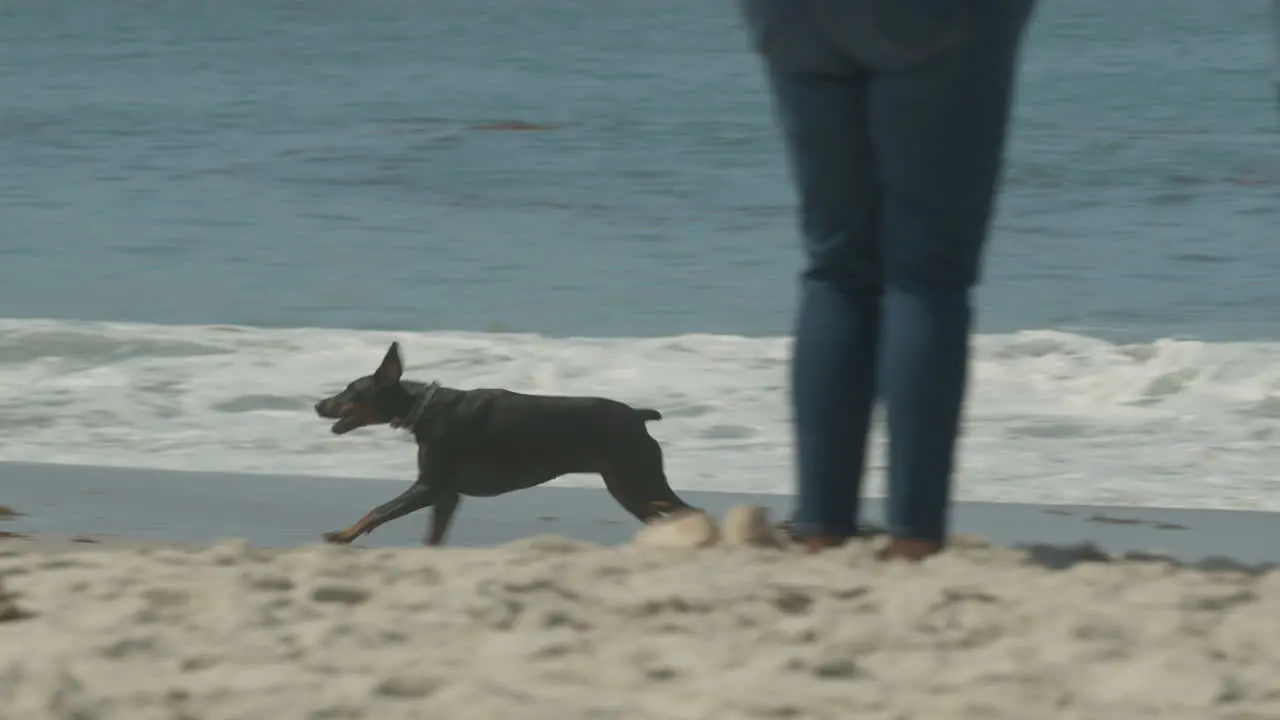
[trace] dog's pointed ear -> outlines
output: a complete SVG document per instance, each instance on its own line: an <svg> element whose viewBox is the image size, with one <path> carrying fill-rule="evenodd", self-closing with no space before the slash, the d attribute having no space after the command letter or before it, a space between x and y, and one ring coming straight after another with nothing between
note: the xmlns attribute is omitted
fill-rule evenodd
<svg viewBox="0 0 1280 720"><path fill-rule="evenodd" d="M375 381L381 385L392 385L399 382L403 373L403 363L398 342L393 342L390 346L380 365L374 374Z"/></svg>

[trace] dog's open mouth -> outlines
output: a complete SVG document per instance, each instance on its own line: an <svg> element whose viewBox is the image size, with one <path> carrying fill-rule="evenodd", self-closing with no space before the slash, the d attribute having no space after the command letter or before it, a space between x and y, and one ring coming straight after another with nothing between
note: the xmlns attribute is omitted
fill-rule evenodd
<svg viewBox="0 0 1280 720"><path fill-rule="evenodd" d="M316 413L323 418L336 420L330 430L335 434L343 434L368 424L358 406L353 404L330 401L322 401L315 406Z"/></svg>
<svg viewBox="0 0 1280 720"><path fill-rule="evenodd" d="M342 416L332 425L331 430L333 434L344 434L350 431L361 427L365 424L362 418L358 414L350 413Z"/></svg>

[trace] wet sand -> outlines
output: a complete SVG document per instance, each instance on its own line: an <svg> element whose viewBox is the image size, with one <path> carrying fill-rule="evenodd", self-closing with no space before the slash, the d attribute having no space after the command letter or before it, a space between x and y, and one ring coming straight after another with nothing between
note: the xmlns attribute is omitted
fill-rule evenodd
<svg viewBox="0 0 1280 720"><path fill-rule="evenodd" d="M163 471L73 466L0 463L0 504L25 514L0 523L0 530L34 535L75 536L204 544L228 538L242 538L260 547L285 547L316 542L324 531L346 527L373 507L404 491L409 481ZM1067 545L1091 542L1107 552L1159 551L1190 562L1223 556L1247 563L1280 562L1280 517L1269 513L1215 510L1140 509L1118 507L959 503L954 512L954 530L1008 546L1024 543ZM464 499L448 539L451 546L486 546L518 540L534 534L551 533L603 545L624 544L638 527L602 488L536 488L496 498ZM790 498L774 495L681 492L688 501L718 516L734 505L760 505L780 519L790 511ZM417 513L388 524L358 542L365 547L419 546L430 513ZM873 499L865 505L868 522L879 522L883 503Z"/></svg>

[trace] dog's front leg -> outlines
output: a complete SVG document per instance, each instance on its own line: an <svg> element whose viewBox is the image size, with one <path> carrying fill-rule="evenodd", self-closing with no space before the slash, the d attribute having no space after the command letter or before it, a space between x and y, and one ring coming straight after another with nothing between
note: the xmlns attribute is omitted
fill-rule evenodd
<svg viewBox="0 0 1280 720"><path fill-rule="evenodd" d="M371 511L349 528L324 534L324 540L331 543L348 544L360 536L369 533L380 525L420 509L430 506L447 498L447 494L442 494L438 489L420 480L401 495ZM456 508L457 502L456 496L452 502Z"/></svg>
<svg viewBox="0 0 1280 720"><path fill-rule="evenodd" d="M456 492L441 491L438 498L433 507L433 512L429 534L424 541L424 545L437 546L442 544L452 519L460 502L461 495Z"/></svg>

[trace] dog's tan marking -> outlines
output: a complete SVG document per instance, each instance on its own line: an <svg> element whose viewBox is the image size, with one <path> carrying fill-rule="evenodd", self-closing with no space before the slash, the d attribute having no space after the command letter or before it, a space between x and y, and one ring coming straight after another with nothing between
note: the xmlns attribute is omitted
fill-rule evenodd
<svg viewBox="0 0 1280 720"><path fill-rule="evenodd" d="M374 513L368 513L355 524L343 530L325 533L323 537L327 542L347 544L353 541L361 535L366 533L374 520Z"/></svg>

